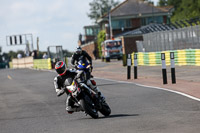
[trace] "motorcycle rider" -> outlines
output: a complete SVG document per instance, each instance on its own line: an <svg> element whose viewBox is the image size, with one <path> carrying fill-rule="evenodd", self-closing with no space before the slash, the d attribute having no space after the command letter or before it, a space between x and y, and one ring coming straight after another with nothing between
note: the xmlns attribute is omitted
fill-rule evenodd
<svg viewBox="0 0 200 133"><path fill-rule="evenodd" d="M72 66L76 68L77 63L78 65L79 60L84 59L86 60L87 58L89 65L91 65L91 69L93 68L92 65L92 59L86 51L82 50L82 49L79 45L76 49L76 52L72 55L71 64ZM104 102L105 98L102 93L101 93L99 89L96 85L96 84L94 80L90 80L91 77L89 73L89 76L87 76L87 85L98 94L99 94Z"/></svg>
<svg viewBox="0 0 200 133"><path fill-rule="evenodd" d="M86 51L82 50L82 49L79 45L76 49L76 52L72 55L71 64L73 67L77 67L76 66L79 60L83 59L81 58L87 59L89 64L92 66L92 59L88 53Z"/></svg>
<svg viewBox="0 0 200 133"><path fill-rule="evenodd" d="M54 78L54 82L55 90L57 94L57 96L60 96L65 93L65 91L63 88L65 87L64 84L66 79L70 78L73 79L80 76L81 72L80 72L73 70L67 70L66 65L63 61L60 61L56 63L55 68L55 69L58 74L59 75ZM83 109L79 106L74 105L75 103L72 99L72 98L69 94L67 95L66 104L66 109L69 114L72 114L73 112L77 112L82 110ZM67 94L68 92L66 90Z"/></svg>

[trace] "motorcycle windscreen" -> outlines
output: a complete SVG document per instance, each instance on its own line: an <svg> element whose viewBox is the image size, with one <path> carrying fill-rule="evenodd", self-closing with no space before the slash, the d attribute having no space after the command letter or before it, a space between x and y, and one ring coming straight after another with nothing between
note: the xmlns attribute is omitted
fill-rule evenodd
<svg viewBox="0 0 200 133"><path fill-rule="evenodd" d="M64 86L70 86L72 84L73 80L72 78L68 78L66 79L64 84L66 85Z"/></svg>

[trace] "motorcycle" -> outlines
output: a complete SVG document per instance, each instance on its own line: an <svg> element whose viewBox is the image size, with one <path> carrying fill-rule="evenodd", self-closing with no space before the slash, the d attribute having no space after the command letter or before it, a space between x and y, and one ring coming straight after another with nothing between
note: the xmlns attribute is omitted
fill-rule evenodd
<svg viewBox="0 0 200 133"><path fill-rule="evenodd" d="M82 109L85 113L89 115L93 118L95 118L95 119L99 117L98 115L98 111L104 115L105 116L109 116L111 112L111 110L109 106L106 102L102 100L98 94L87 86L84 82L78 82L78 79L75 78L74 80L70 78L68 79L66 79L65 84L66 88L66 92L67 90L69 95L70 94L72 97L73 101L77 104L82 107Z"/></svg>
<svg viewBox="0 0 200 133"><path fill-rule="evenodd" d="M82 58L78 61L78 62L76 66L76 69L83 72L82 75L81 79L82 77L82 80L86 80L91 78L92 66L88 63L86 59Z"/></svg>

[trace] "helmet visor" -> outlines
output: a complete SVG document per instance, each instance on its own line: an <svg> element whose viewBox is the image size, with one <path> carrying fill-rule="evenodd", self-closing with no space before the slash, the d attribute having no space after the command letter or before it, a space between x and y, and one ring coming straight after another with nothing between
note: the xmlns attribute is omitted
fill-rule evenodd
<svg viewBox="0 0 200 133"><path fill-rule="evenodd" d="M81 54L82 50L81 47L77 47L76 52L77 54Z"/></svg>
<svg viewBox="0 0 200 133"><path fill-rule="evenodd" d="M64 65L63 67L62 67L58 69L56 69L56 72L59 74L63 74L64 73L66 69Z"/></svg>
<svg viewBox="0 0 200 133"><path fill-rule="evenodd" d="M78 51L75 53L80 54L81 54L81 51Z"/></svg>

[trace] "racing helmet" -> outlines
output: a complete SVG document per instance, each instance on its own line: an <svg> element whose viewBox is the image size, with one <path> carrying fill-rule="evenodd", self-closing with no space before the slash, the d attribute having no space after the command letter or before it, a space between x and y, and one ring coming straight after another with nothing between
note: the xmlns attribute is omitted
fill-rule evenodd
<svg viewBox="0 0 200 133"><path fill-rule="evenodd" d="M65 74L67 70L65 62L61 61L60 61L56 63L55 68L56 72L61 76Z"/></svg>
<svg viewBox="0 0 200 133"><path fill-rule="evenodd" d="M82 52L82 49L79 45L76 49L76 53L79 54L83 53Z"/></svg>

